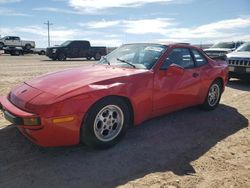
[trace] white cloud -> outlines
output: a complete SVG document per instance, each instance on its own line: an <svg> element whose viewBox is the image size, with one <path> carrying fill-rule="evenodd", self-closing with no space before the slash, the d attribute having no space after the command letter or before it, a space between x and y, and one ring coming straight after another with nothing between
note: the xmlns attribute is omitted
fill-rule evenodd
<svg viewBox="0 0 250 188"><path fill-rule="evenodd" d="M70 6L78 10L84 11L87 12L92 12L96 10L102 10L111 8L126 7L136 7L141 6L145 4L154 3L166 3L174 1L175 0L109 0L108 2L104 0L68 0Z"/></svg>
<svg viewBox="0 0 250 188"><path fill-rule="evenodd" d="M125 32L127 33L136 34L142 34L155 33L164 34L166 29L171 26L174 25L173 20L168 18L154 18L156 19L151 19L133 20L124 20L123 23L125 28Z"/></svg>
<svg viewBox="0 0 250 188"><path fill-rule="evenodd" d="M143 19L139 20L107 20L93 21L82 24L85 28L72 28L53 26L51 28L51 38L52 44L59 44L66 40L80 39L84 39L88 40L95 45L118 46L125 42L135 42L156 41L185 42L198 43L202 40L202 43L210 43L220 41L228 41L237 40L250 41L250 35L245 31L250 29L250 17L241 17L239 18L223 20L211 23L201 25L186 27L181 27L174 19L168 18ZM0 27L0 33L2 36L7 35L18 35L29 40L34 40L40 43L38 46L45 46L47 42L47 27L42 25L24 26L23 25L19 27L6 28ZM112 28L109 30L103 30L106 28Z"/></svg>
<svg viewBox="0 0 250 188"><path fill-rule="evenodd" d="M83 39L90 40L91 44L96 45L114 46L118 46L123 43L122 42L121 40L116 37L115 36L111 38L105 37L100 37L98 36L103 36L103 33L98 32L90 30L83 31L80 29L71 29L64 27L52 27L50 32L51 40L52 45L59 44L67 40ZM46 47L47 43L47 29L48 28L37 25L32 25L28 26L24 26L9 28L0 28L0 34L3 38L3 36L12 35L17 35L26 40L32 40L36 41L38 47Z"/></svg>
<svg viewBox="0 0 250 188"><path fill-rule="evenodd" d="M121 23L121 21L117 20L113 21L109 21L104 20L100 21L96 21L85 23L79 23L80 26L85 27L91 28L94 29L108 28L109 27L115 26Z"/></svg>
<svg viewBox="0 0 250 188"><path fill-rule="evenodd" d="M22 1L23 0L0 0L0 4L14 3Z"/></svg>
<svg viewBox="0 0 250 188"><path fill-rule="evenodd" d="M84 13L77 11L73 11L65 9L56 8L52 7L41 7L39 8L32 8L33 11L42 11L53 12L57 13L72 14L77 14L77 15L79 14L80 15Z"/></svg>
<svg viewBox="0 0 250 188"><path fill-rule="evenodd" d="M0 7L0 15L3 16L32 16L29 14L17 12L15 10L7 8Z"/></svg>
<svg viewBox="0 0 250 188"><path fill-rule="evenodd" d="M224 20L207 24L202 25L197 27L183 28L174 28L166 29L165 34L168 37L174 39L187 39L191 40L193 39L212 40L232 40L232 38L238 39L238 41L241 37L241 33L240 29L242 29L250 27L250 17L245 17L247 18L240 18Z"/></svg>
<svg viewBox="0 0 250 188"><path fill-rule="evenodd" d="M173 19L167 18L144 19L142 20L125 20L121 22L123 27L125 28L124 32L131 34L138 35L153 34L157 34L166 37L158 40L163 41L182 41L205 40L209 41L222 40L231 40L235 39L240 40L249 39L248 35L242 36L241 29L250 28L250 17L246 17L244 18L239 18L224 20L198 26L188 27L178 27L178 24Z"/></svg>
<svg viewBox="0 0 250 188"><path fill-rule="evenodd" d="M98 40L100 39L96 39L92 38L94 39L89 39L91 43L91 45L99 45L111 47L116 47L121 45L122 44L122 40L120 39L104 39Z"/></svg>

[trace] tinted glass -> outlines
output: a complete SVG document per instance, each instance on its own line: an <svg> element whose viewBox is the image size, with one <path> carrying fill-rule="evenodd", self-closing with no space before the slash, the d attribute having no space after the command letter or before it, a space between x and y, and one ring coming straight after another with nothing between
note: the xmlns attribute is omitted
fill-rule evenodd
<svg viewBox="0 0 250 188"><path fill-rule="evenodd" d="M218 43L213 45L212 48L231 48L229 49L234 48L235 48L235 43L233 42L227 42L229 43L225 42L221 42L223 43Z"/></svg>
<svg viewBox="0 0 250 188"><path fill-rule="evenodd" d="M242 45L236 50L240 52L241 51L250 51L250 43L246 43Z"/></svg>
<svg viewBox="0 0 250 188"><path fill-rule="evenodd" d="M72 41L67 41L63 43L59 46L65 47L69 45Z"/></svg>
<svg viewBox="0 0 250 188"><path fill-rule="evenodd" d="M207 61L203 55L201 55L201 53L194 49L192 49L192 52L195 58L195 59L197 66L201 66L207 63Z"/></svg>
<svg viewBox="0 0 250 188"><path fill-rule="evenodd" d="M166 59L161 68L162 69L166 69L172 64L176 64L184 68L190 68L194 67L194 63L190 53L189 49L185 48L176 48L172 50L172 51Z"/></svg>

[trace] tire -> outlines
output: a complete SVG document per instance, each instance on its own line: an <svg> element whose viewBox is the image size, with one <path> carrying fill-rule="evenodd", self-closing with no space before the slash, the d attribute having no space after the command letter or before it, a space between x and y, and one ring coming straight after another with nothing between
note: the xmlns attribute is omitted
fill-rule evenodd
<svg viewBox="0 0 250 188"><path fill-rule="evenodd" d="M92 57L88 56L86 58L87 60L91 60Z"/></svg>
<svg viewBox="0 0 250 188"><path fill-rule="evenodd" d="M65 61L66 59L66 57L64 53L60 53L57 58L59 61Z"/></svg>
<svg viewBox="0 0 250 188"><path fill-rule="evenodd" d="M222 84L219 80L215 80L210 86L208 90L208 92L205 100L203 104L202 105L202 109L207 110L212 110L216 109L216 108L218 105L219 104L222 92Z"/></svg>
<svg viewBox="0 0 250 188"><path fill-rule="evenodd" d="M130 114L128 105L120 98L116 97L108 97L101 100L92 106L85 116L84 121L81 128L81 141L87 145L94 148L103 149L111 147L118 143L122 139L125 134L130 122Z"/></svg>
<svg viewBox="0 0 250 188"><path fill-rule="evenodd" d="M94 59L96 60L100 60L101 58L101 54L100 53L96 53Z"/></svg>
<svg viewBox="0 0 250 188"><path fill-rule="evenodd" d="M16 50L18 51L15 51L11 52L11 56L19 56L20 55L20 51Z"/></svg>
<svg viewBox="0 0 250 188"><path fill-rule="evenodd" d="M26 44L24 48L27 50L30 50L31 49L31 45L30 44Z"/></svg>
<svg viewBox="0 0 250 188"><path fill-rule="evenodd" d="M42 51L38 54L41 55L45 55L45 51Z"/></svg>
<svg viewBox="0 0 250 188"><path fill-rule="evenodd" d="M4 45L5 44L1 42L0 45L0 49L3 49Z"/></svg>

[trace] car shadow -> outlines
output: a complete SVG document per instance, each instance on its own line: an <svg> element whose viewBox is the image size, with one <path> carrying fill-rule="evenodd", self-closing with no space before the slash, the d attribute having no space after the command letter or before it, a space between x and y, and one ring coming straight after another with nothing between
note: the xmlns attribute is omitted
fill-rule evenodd
<svg viewBox="0 0 250 188"><path fill-rule="evenodd" d="M116 146L107 150L93 150L83 145L79 145L70 147L48 148L42 148L33 144L20 134L16 128L10 126L4 129L0 130L0 184L4 187L15 187L15 185L22 187L115 187L137 179L154 172L163 172L170 171L180 176L191 174L196 174L195 170L190 163L203 155L220 141L242 129L248 126L248 120L234 108L226 105L220 105L216 110L207 112L194 108L187 109L164 116L150 120L134 128L129 129L125 138Z"/></svg>
<svg viewBox="0 0 250 188"><path fill-rule="evenodd" d="M250 80L244 80L236 79L232 79L228 82L227 86L231 88L240 90L245 91L250 91Z"/></svg>

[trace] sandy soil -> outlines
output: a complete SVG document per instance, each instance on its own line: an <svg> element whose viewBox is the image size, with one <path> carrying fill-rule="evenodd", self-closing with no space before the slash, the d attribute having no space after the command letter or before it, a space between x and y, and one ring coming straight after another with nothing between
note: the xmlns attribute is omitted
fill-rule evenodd
<svg viewBox="0 0 250 188"><path fill-rule="evenodd" d="M187 109L151 120L129 130L125 138L117 145L109 150L99 151L93 150L83 145L55 148L42 148L33 144L20 134L16 129L0 116L0 187L102 187L167 187L171 188L190 187L228 188L232 187L245 188L250 187L250 132L249 128L250 110L250 83L234 80L228 85L222 97L221 104L215 111L207 112L202 111L195 107ZM10 57L1 55L0 60L0 94L5 96L13 86L38 75L57 70L78 66L84 66L94 62L78 60L74 61L58 62L48 61L46 57L36 56Z"/></svg>

